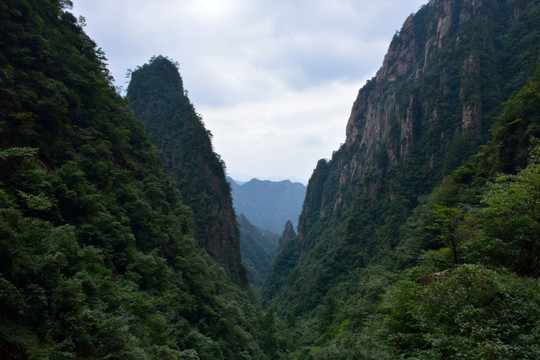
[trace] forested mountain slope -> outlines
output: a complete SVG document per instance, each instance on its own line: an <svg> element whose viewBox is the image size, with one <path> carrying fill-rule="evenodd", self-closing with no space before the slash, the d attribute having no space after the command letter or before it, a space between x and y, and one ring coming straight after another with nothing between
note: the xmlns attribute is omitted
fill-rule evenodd
<svg viewBox="0 0 540 360"><path fill-rule="evenodd" d="M194 224L195 234L201 243L217 261L225 265L235 280L245 285L247 284L247 274L241 263L240 238L232 202L230 186L225 177L224 164L213 150L210 134L185 93L182 80L178 72L178 65L163 56L158 56L133 72L127 93L134 115L143 121L150 140L164 153L165 172L172 178L181 194L183 200L194 212Z"/></svg>
<svg viewBox="0 0 540 360"><path fill-rule="evenodd" d="M275 296L288 299L287 311L299 314L316 306L329 287L352 269L364 266L398 244L400 226L417 204L420 196L427 193L442 180L443 175L460 165L486 141L493 117L500 112L502 102L518 90L533 73L538 62L540 45L539 1L507 1L433 0L409 17L391 43L382 68L359 92L348 121L346 143L334 153L332 160L320 160L309 182L298 229L297 249L304 254L298 265L295 279L269 279L274 285L266 288L266 301ZM298 291L312 294L299 301L295 298ZM310 268L319 268L315 273L305 273Z"/></svg>
<svg viewBox="0 0 540 360"><path fill-rule="evenodd" d="M540 260L540 66L534 77L517 95L506 102L504 111L493 127L494 136L481 151L456 170L422 200L402 228L399 246L385 260L354 271L348 280L329 294L311 319L297 321L303 339L293 347L293 357L318 359L536 359L540 353Z"/></svg>
<svg viewBox="0 0 540 360"><path fill-rule="evenodd" d="M260 311L252 296L233 284L226 272L199 245L193 229L193 212L184 204L161 166L160 154L148 140L142 123L133 116L126 101L116 93L104 62L105 58L74 17L65 10L70 1L48 0L1 1L0 6L0 355L4 359L264 359L261 348L268 337L259 325Z"/></svg>
<svg viewBox="0 0 540 360"><path fill-rule="evenodd" d="M539 299L523 289L537 287L537 281L519 277L532 275L515 267L507 275L502 265L505 257L525 256L530 267L534 268L538 250L532 239L538 238L537 217L531 220L521 248L502 250L497 262L486 254L483 262L479 253L464 260L458 252L454 232L448 233L455 219L465 215L443 201L426 213L418 205L449 173L470 183L468 203L489 202L490 190L483 187L487 180L494 181L494 169L514 173L519 166L526 167L531 136L538 136L538 114L533 105L529 107L527 120L517 116L514 125L502 125L492 130L494 121L502 112L503 102L520 90L534 73L540 58L540 1L432 0L406 20L402 28L393 38L381 69L359 92L346 128L346 143L328 160L320 160L309 182L296 238L287 242L278 253L262 291L266 303L284 317L300 335L293 357L331 359L414 357L421 350L430 349L417 358L461 358L458 352L452 353L452 345L468 352L462 358L472 358L483 351L464 340L468 335L444 342L460 330L457 322L444 334L444 319L436 317L436 299L429 310L420 302L414 327L408 322L414 299L406 295L428 296L432 289L442 302L449 287L466 278L480 280L485 265L494 271L491 286L509 286L507 294L496 293L524 305L521 309L534 320ZM391 285L411 271L421 277L453 267L457 270L446 278L451 282L413 292L406 288L393 289ZM486 332L476 340L499 341L504 346L521 348L523 358L533 358L536 335L519 345L517 338L535 326L528 322L505 340L502 332L490 339ZM483 167L474 165L452 172L480 150L493 133L513 130L498 138L484 154L487 162ZM491 309L471 300L472 308L501 315L511 306L508 302ZM510 106L518 109L528 95L532 104L539 95L536 84ZM433 201L448 189L443 187L429 198ZM421 253L430 250L430 265ZM388 291L387 303L381 303L382 295ZM466 262L480 267L459 267ZM395 315L380 322L388 312ZM507 223L509 233L515 230ZM415 330L405 331L410 324ZM423 333L415 338L414 331ZM389 345L395 340L400 346ZM492 236L488 230L482 236ZM435 320L428 324L431 315Z"/></svg>
<svg viewBox="0 0 540 360"><path fill-rule="evenodd" d="M296 227L298 224L298 218L302 209L302 204L305 196L306 188L302 183L292 182L290 180L276 181L253 179L245 183L241 184L236 183L233 179L229 178L232 190L232 194L234 206L237 213L245 215L251 223L260 228L271 231L276 234L281 234L286 222L291 221Z"/></svg>
<svg viewBox="0 0 540 360"><path fill-rule="evenodd" d="M251 224L247 218L241 213L237 218L240 233L242 260L247 270L250 283L257 287L262 286L264 279L270 268L274 256L277 251L279 236L269 231L261 229Z"/></svg>

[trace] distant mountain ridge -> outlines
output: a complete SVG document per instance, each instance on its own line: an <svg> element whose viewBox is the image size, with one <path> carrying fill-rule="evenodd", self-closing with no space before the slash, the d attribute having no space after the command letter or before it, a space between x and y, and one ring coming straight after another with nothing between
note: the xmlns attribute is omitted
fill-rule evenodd
<svg viewBox="0 0 540 360"><path fill-rule="evenodd" d="M231 178L236 182L240 184L246 183L252 179L265 180L276 182L282 181L284 180L288 180L292 182L298 182L303 184L307 186L307 179L301 177L293 176L276 175L260 177L261 176L255 176L243 173L231 171L227 171L227 176Z"/></svg>
<svg viewBox="0 0 540 360"><path fill-rule="evenodd" d="M296 226L298 223L298 218L302 210L302 206L306 190L306 188L303 184L286 180L277 182L265 180L252 179L246 183L240 184L228 177L232 192L233 205L237 214L244 214L251 223L259 228L271 231L276 234L281 234L286 223L289 219Z"/></svg>

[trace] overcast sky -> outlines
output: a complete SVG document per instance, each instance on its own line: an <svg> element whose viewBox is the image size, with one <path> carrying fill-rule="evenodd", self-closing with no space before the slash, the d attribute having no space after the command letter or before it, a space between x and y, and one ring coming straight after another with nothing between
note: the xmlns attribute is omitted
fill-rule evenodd
<svg viewBox="0 0 540 360"><path fill-rule="evenodd" d="M228 173L240 180L246 180L241 174L262 179L280 177L307 181L320 158L329 158L345 139L345 126L358 91L379 69L394 33L399 30L408 15L417 11L427 0L274 0L74 0L73 14L86 17L86 32L105 52L110 70L118 86L127 87L126 71L148 62L153 55L164 55L178 62L185 87L194 106L213 135L214 148L226 163Z"/></svg>

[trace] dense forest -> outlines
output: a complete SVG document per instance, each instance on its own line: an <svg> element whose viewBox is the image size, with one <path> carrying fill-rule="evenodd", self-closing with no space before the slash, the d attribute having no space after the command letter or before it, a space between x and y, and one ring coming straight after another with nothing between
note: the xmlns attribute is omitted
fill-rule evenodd
<svg viewBox="0 0 540 360"><path fill-rule="evenodd" d="M240 237L233 208L230 186L225 177L224 163L214 151L211 142L211 133L205 127L201 117L196 111L185 93L177 64L163 56L152 57L150 62L136 69L131 75L131 80L127 92L127 97L134 115L143 121L149 138L163 154L165 171L170 177L181 194L183 202L191 208L194 214L194 227L195 235L201 246L205 247L212 257L225 266L235 281L247 286L246 270L242 267L239 247Z"/></svg>
<svg viewBox="0 0 540 360"><path fill-rule="evenodd" d="M540 142L537 138L540 131L540 67L533 78L516 96L507 101L493 128L494 138L468 161L446 177L442 183L420 201L400 229L400 242L394 249L381 249L378 257L365 266L353 268L341 282L331 287L314 308L298 315L280 307L276 299L272 305L278 311L282 311L289 332L299 339L290 345L291 358L324 359L536 359L540 353L540 282L538 278L540 246ZM274 261L276 275L288 276L284 269L302 261L302 255L294 255L299 243L291 240ZM520 144L530 144L520 152ZM293 276L301 276L300 269Z"/></svg>
<svg viewBox="0 0 540 360"><path fill-rule="evenodd" d="M432 0L408 18L393 38L381 69L359 92L348 121L346 143L328 159L320 160L310 178L297 232L289 221L259 295L248 285L240 254L239 232L222 161L212 148L210 135L185 93L177 64L161 55L134 71L127 98L118 95L106 66L104 54L83 30L83 22L70 14L70 0L0 0L0 355L6 359L536 359L540 357L540 9L539 0ZM249 269L269 268L269 258L249 264ZM252 283L263 284L262 277L251 277Z"/></svg>
<svg viewBox="0 0 540 360"><path fill-rule="evenodd" d="M81 25L68 10L69 2L53 0L0 1L0 237L0 355L5 359L261 359L267 336L261 324L261 310L254 295L231 281L228 271L216 263L199 244L195 234L193 211L181 199L173 180L164 174L161 155L148 139L142 122L134 117L126 99L117 94L105 65L104 54L84 32Z"/></svg>
<svg viewBox="0 0 540 360"><path fill-rule="evenodd" d="M245 215L239 214L237 218L240 234L240 246L242 257L242 261L247 270L250 284L259 287L263 284L278 248L279 236L267 230L262 229L254 225L247 219Z"/></svg>

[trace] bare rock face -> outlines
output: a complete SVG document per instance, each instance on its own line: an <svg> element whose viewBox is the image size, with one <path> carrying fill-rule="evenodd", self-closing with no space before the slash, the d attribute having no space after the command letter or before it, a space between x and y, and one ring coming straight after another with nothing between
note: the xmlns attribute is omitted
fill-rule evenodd
<svg viewBox="0 0 540 360"><path fill-rule="evenodd" d="M440 60L441 51L452 40L453 52L464 52L459 91L461 104L461 129L465 130L473 127L479 131L481 127L482 109L480 94L481 89L469 89L477 82L482 64L476 48L464 50L465 45L460 37L454 38L461 24L466 24L483 5L483 0L433 0L420 10L422 17L410 15L404 23L400 32L396 34L384 59L383 66L371 80L360 90L357 98L353 105L346 129L346 145L350 147L355 144L358 149L349 163L343 164L341 182L362 175L373 159L373 155L382 140L387 137L395 122L399 127L399 135L395 143L386 145L391 167L395 166L400 159L405 158L410 154L418 135L414 129L414 123L428 117L431 122L437 122L438 109L426 99L420 99L417 93L409 90L405 101L398 99L404 83L414 86L415 82L420 82L426 72L431 70ZM448 70L441 69L439 82L442 96L449 95L456 89L449 78ZM422 23L423 18L428 17L430 21ZM414 111L417 106L421 107L420 111Z"/></svg>
<svg viewBox="0 0 540 360"><path fill-rule="evenodd" d="M426 39L422 39L426 32L412 15L408 17L399 33L395 35L383 62L383 66L372 80L361 89L352 109L346 128L346 143L349 147L354 143L359 143L361 151L354 154L352 165L345 169L343 180L364 174L364 169L369 166L379 142L387 136L391 128L392 120L397 118L400 130L398 141L399 146L388 150L391 165L395 165L399 159L408 156L414 143L414 122L417 118L414 113L415 93L410 93L406 104L398 103L396 98L397 94L396 81L413 83L416 79L420 78L429 66L431 60L449 40L452 33L458 0L450 1L431 1L424 10L440 14L433 23L424 25L425 29L430 27L437 29ZM402 110L399 105L407 105Z"/></svg>
<svg viewBox="0 0 540 360"><path fill-rule="evenodd" d="M480 70L481 63L478 53L472 52L464 61L462 72L462 81L460 89L460 99L462 103L462 131L473 127L479 131L481 130L482 108L481 98L480 94L481 90L476 85L478 82L478 77L482 75ZM467 91L467 87L471 87L472 90Z"/></svg>
<svg viewBox="0 0 540 360"><path fill-rule="evenodd" d="M485 89L491 87L498 92L498 79L489 77L499 72L497 54L494 50L500 40L494 40L495 31L507 31L519 17L526 5L523 1L469 0L432 0L415 14L409 16L392 40L382 66L374 77L365 84L359 91L346 126L346 141L328 164L330 172L337 171L338 175L327 181L333 181L338 190L330 194L317 179L316 196L307 192L307 212L314 207L310 200L317 200L318 218L324 218L338 213L347 207L346 194L352 183L369 173L371 180L363 185L363 193L375 202L386 179L393 170L412 156L424 158L424 162L434 173L449 161L444 159L446 149L454 144L458 138L470 133L470 137L482 138L489 127L484 124L499 104L486 98ZM299 223L299 239L303 238L304 224ZM397 198L400 192L396 190L390 192ZM501 102L507 95L500 95ZM497 18L503 12L505 17Z"/></svg>

